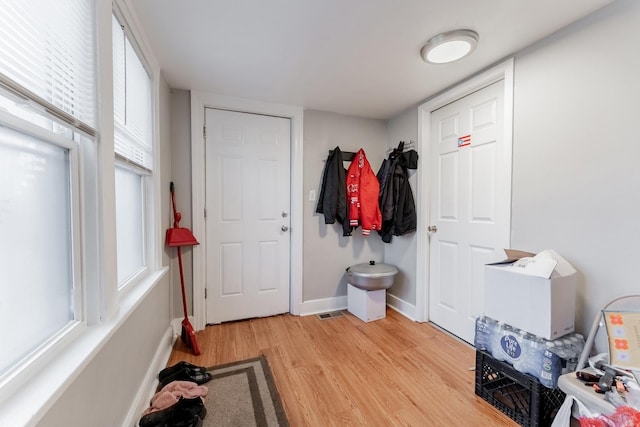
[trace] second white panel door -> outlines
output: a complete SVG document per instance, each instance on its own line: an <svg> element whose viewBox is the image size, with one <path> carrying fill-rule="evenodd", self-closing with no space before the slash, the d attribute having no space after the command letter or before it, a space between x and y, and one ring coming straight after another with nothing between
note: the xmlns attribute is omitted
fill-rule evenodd
<svg viewBox="0 0 640 427"><path fill-rule="evenodd" d="M511 161L507 155L504 121L504 81L502 80L431 112L430 158L431 196L430 207L429 316L430 320L468 342L473 342L475 317L484 311L484 265L499 258L510 239L510 179Z"/></svg>

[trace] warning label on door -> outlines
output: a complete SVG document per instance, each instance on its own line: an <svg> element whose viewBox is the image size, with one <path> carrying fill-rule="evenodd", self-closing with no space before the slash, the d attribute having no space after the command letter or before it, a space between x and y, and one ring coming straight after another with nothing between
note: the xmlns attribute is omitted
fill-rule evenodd
<svg viewBox="0 0 640 427"><path fill-rule="evenodd" d="M458 147L461 148L459 147L469 146L471 143L471 136L469 133L468 135L460 136L458 139Z"/></svg>

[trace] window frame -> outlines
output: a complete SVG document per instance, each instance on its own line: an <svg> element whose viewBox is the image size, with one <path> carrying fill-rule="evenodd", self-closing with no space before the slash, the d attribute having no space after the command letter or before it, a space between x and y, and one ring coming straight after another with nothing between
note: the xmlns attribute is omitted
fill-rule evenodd
<svg viewBox="0 0 640 427"><path fill-rule="evenodd" d="M116 158L115 164L115 168L121 168L137 174L140 178L142 200L140 200L141 206L141 214L143 219L142 224L143 228L142 233L142 257L143 265L135 272L121 283L117 283L119 293L125 292L130 288L134 286L146 277L151 270L150 265L152 259L149 248L152 243L149 238L147 214L149 211L149 205L152 201L152 195L149 195L149 181L152 175L140 172L138 168L132 167L130 163L121 161Z"/></svg>
<svg viewBox="0 0 640 427"><path fill-rule="evenodd" d="M28 371L44 368L53 358L78 337L87 324L86 318L87 308L85 296L87 284L83 276L83 249L85 240L83 226L84 222L81 189L83 159L81 151L81 142L57 134L52 131L10 113L0 110L0 125L52 145L68 150L68 163L70 202L69 200L71 239L71 259L72 295L71 308L74 319L53 334L0 376L0 401L19 387L23 383L20 379L26 376Z"/></svg>
<svg viewBox="0 0 640 427"><path fill-rule="evenodd" d="M160 223L159 218L161 196L156 191L159 186L160 174L158 150L159 146L159 128L158 124L159 116L159 68L155 59L151 55L144 38L138 31L134 16L127 12L126 5L117 0L113 2L112 14L121 26L126 40L128 40L149 77L151 112L151 150L153 169L148 169L131 161L116 153L115 147L111 147L115 157L113 172L115 181L115 167L122 167L140 175L142 187L142 205L143 227L142 234L143 266L123 283L119 283L116 274L116 287L118 298L122 299L129 291L159 268L162 248L158 233L154 233ZM112 101L111 116L111 125L114 136L112 143L115 139L116 126L115 119L115 107ZM113 63L111 63L110 73L111 91L111 99L114 100L113 75ZM112 44L113 33L109 39ZM114 195L117 190L114 183ZM126 92L124 98L126 105ZM128 129L124 131L129 134ZM114 205L116 200L114 196Z"/></svg>
<svg viewBox="0 0 640 427"><path fill-rule="evenodd" d="M94 88L96 94L94 108L96 133L76 129L83 137L93 140L90 144L74 143L63 137L52 136L58 141L71 144L73 152L69 152L70 179L72 187L72 216L70 220L74 231L72 239L74 288L73 293L74 321L13 367L0 378L0 425L19 425L35 422L45 414L49 406L100 351L103 346L123 324L136 307L167 274L168 267L162 265L164 232L161 228L161 195L159 191L161 180L159 117L160 113L160 67L143 34L132 7L124 0L94 2L93 12L94 16L93 28L95 53L93 66L96 70ZM117 270L115 203L114 108L112 49L112 17L116 8L126 22L135 47L144 60L144 64L150 77L151 93L153 174L143 177L145 190L144 201L145 210L144 239L146 268L129 281L125 287L118 289ZM1 125L38 135L48 131L0 108ZM35 384L30 380L46 370L47 374ZM59 123L59 118L47 116Z"/></svg>

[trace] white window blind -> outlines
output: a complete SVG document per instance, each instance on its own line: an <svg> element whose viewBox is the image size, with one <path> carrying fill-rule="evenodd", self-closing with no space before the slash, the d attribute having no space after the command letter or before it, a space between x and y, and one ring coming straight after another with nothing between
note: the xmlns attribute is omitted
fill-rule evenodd
<svg viewBox="0 0 640 427"><path fill-rule="evenodd" d="M36 96L18 96L26 102L37 105L39 110L60 118L56 108L76 119L74 126L92 133L95 122L95 80L94 59L95 55L93 30L94 24L93 2L88 0L0 0L0 77L11 82L10 86L25 90ZM63 121L71 122L68 118Z"/></svg>
<svg viewBox="0 0 640 427"><path fill-rule="evenodd" d="M0 0L0 104L3 111L0 117L0 236L0 321L5 324L17 324L21 327L0 333L0 340L6 344L0 357L0 387L17 370L25 367L20 363L34 357L42 346L74 327L82 318L81 281L80 237L81 219L78 194L80 171L78 146L92 142L76 133L95 136L95 24L92 0ZM88 160L86 166L96 168Z"/></svg>
<svg viewBox="0 0 640 427"><path fill-rule="evenodd" d="M147 170L153 170L152 141L152 102L151 79L144 66L126 31L115 16L113 16L113 23L114 105L115 147L116 154L128 161Z"/></svg>

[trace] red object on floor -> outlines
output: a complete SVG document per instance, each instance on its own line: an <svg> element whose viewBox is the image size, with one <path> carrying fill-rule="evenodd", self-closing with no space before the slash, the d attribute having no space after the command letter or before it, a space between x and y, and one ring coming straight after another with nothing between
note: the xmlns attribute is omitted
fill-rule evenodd
<svg viewBox="0 0 640 427"><path fill-rule="evenodd" d="M181 246L192 246L200 244L189 229L179 227L179 223L181 219L181 213L177 211L175 202L174 183L170 182L170 188L171 198L174 217L173 227L168 229L166 233L166 244L170 247L177 247L178 260L180 273L180 278L182 297L184 316L182 323L181 339L193 352L196 356L201 354L196 337L195 330L188 318L183 269L181 251Z"/></svg>

